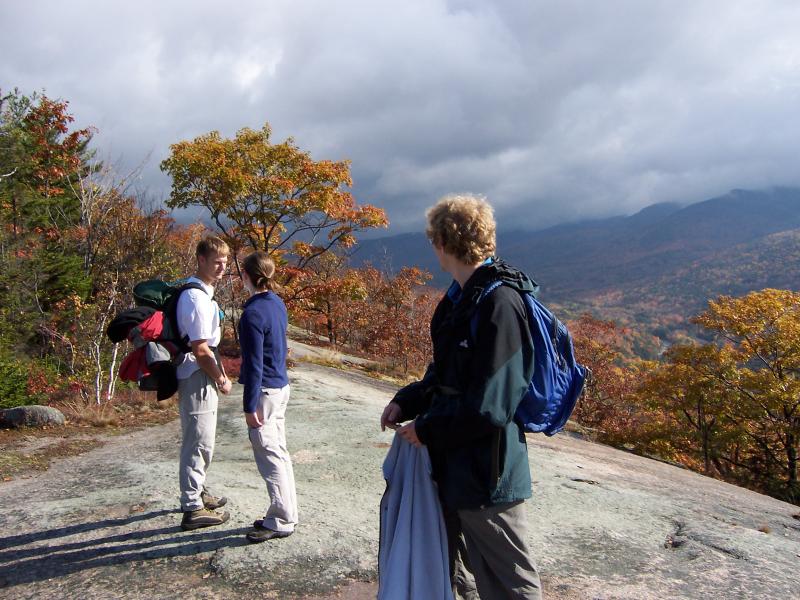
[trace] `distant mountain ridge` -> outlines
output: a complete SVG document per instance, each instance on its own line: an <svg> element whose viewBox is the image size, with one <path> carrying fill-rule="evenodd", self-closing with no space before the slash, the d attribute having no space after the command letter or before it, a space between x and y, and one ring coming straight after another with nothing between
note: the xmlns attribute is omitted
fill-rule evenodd
<svg viewBox="0 0 800 600"><path fill-rule="evenodd" d="M766 287L800 288L800 188L775 188L760 191L734 190L725 195L685 206L669 203L651 205L633 215L561 225L534 232L498 232L498 255L523 269L540 284L544 301L580 309L588 307L601 312L608 307L615 316L628 311L637 314L624 321L651 322L658 320L658 310L686 316L701 310L707 300L721 294L741 294ZM434 284L444 287L448 282L447 276L441 273L424 233L386 237L362 242L355 256L357 263L369 262L394 269L414 265L427 269L435 276Z"/></svg>

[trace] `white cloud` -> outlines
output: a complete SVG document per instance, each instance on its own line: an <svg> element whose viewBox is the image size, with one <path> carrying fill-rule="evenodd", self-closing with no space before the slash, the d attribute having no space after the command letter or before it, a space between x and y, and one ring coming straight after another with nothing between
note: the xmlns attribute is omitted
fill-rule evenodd
<svg viewBox="0 0 800 600"><path fill-rule="evenodd" d="M800 4L792 0L680 0L583 2L440 0L301 2L253 0L226 5L206 1L117 3L44 1L0 4L4 35L0 40L0 87L39 90L69 100L78 125L97 125L97 143L132 167L151 154L144 181L155 193L168 194L169 182L156 168L171 143L216 129L229 136L243 126L257 128L269 120L278 141L290 135L317 158L352 158L357 198L386 207L396 227L418 226L424 207L449 190L486 193L509 225L540 225L579 218L631 212L654 201L696 201L734 188L800 184L798 156L800 79Z"/></svg>

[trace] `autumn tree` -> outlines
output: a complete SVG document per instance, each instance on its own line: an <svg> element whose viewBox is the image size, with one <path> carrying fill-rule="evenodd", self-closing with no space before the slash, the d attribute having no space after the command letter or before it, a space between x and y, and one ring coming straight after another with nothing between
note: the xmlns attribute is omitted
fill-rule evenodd
<svg viewBox="0 0 800 600"><path fill-rule="evenodd" d="M625 331L612 321L597 319L589 313L584 313L576 320L568 324L573 339L576 361L590 369L591 373L573 414L573 419L582 425L597 430L602 438L615 443L625 441L636 420L636 409L630 402L630 396L635 384L635 367L622 351L625 345Z"/></svg>
<svg viewBox="0 0 800 600"><path fill-rule="evenodd" d="M80 222L79 201L70 185L90 169L91 152L87 148L93 130L89 128L72 129L73 116L67 112L68 102L53 100L43 95L26 96L16 91L0 96L0 208L4 226L0 236L3 251L0 271L4 284L0 286L0 301L5 315L14 315L10 321L3 319L5 326L13 322L13 327L0 327L0 336L15 347L23 347L35 341L29 336L31 326L59 300L71 295L86 296L91 286L68 232ZM13 285L21 280L25 285Z"/></svg>
<svg viewBox="0 0 800 600"><path fill-rule="evenodd" d="M186 271L181 250L175 243L187 244L185 229L177 226L164 210L143 210L138 200L127 193L127 177L120 177L94 158L88 147L94 128L72 128L73 118L67 111L68 103L41 95L25 96L16 91L0 96L0 213L3 225L0 234L0 349L9 364L28 358L52 366L58 373L57 381L69 383L86 398L99 402L114 395L116 350L105 337L105 326L117 311L130 303L130 288L136 280L157 274L170 277Z"/></svg>
<svg viewBox="0 0 800 600"><path fill-rule="evenodd" d="M637 396L651 417L638 433L636 441L651 453L679 462L708 475L734 480L736 468L731 459L742 451L744 432L738 421L732 418L729 409L737 402L736 395L730 389L719 385L719 381L735 378L736 362L729 346L685 344L672 347L663 355L663 363L651 362L637 392Z"/></svg>
<svg viewBox="0 0 800 600"><path fill-rule="evenodd" d="M366 303L358 308L360 314L358 318L364 323L362 346L365 351L402 369L404 373L423 370L432 357L429 324L440 294L423 289L432 276L428 272L415 267L405 267L393 276L389 276L369 266L363 275L368 291Z"/></svg>
<svg viewBox="0 0 800 600"><path fill-rule="evenodd" d="M694 453L702 456L704 468L714 469L725 478L794 502L800 501L800 487L798 483L798 446L800 438L800 293L786 290L765 289L739 298L723 297L709 303L709 309L692 320L716 336L715 343L678 348L670 352L661 368L654 370L643 388L653 402L659 402L676 419L676 426L665 432L664 441L675 450L686 452L687 428L697 440Z"/></svg>
<svg viewBox="0 0 800 600"><path fill-rule="evenodd" d="M363 229L384 226L388 223L384 211L369 205L358 205L348 189L352 184L349 161L314 161L308 153L299 149L291 138L281 143L271 143L271 127L266 123L261 130L241 129L233 139L223 138L217 131L171 145L171 156L161 163L161 168L172 177L172 191L168 204L171 208L197 206L206 208L214 224L237 252L243 249L261 250L301 271L307 268L315 259L331 249L351 247L355 243L354 233Z"/></svg>
<svg viewBox="0 0 800 600"><path fill-rule="evenodd" d="M347 268L345 258L329 252L318 260L307 279L299 279L294 289L295 299L289 306L296 321L308 323L313 330L327 336L331 344L345 350L365 354L390 368L407 374L413 372L420 374L431 360L431 347L429 323L442 292L426 288L431 274L417 268L405 268L393 276L371 266Z"/></svg>
<svg viewBox="0 0 800 600"><path fill-rule="evenodd" d="M80 388L86 398L91 398L98 403L113 397L119 346L111 344L104 333L108 323L121 310L130 306L132 301L131 290L136 281L154 277L174 279L184 275L189 267L184 248L192 248L202 227L179 227L164 209L143 209L139 201L126 193L127 182L133 175L118 178L110 168L100 167L79 178L73 190L79 201L80 222L64 234L81 260L84 274L91 285L86 295L72 294L59 300L40 323L38 331L47 344L52 355L59 358L66 374L81 383Z"/></svg>
<svg viewBox="0 0 800 600"><path fill-rule="evenodd" d="M773 478L781 480L780 491L792 501L800 501L800 486L798 482L798 450L800 446L800 293L786 290L765 289L739 298L723 297L709 303L709 309L695 319L696 323L714 332L718 338L731 346L736 366L735 377L718 377L721 387L735 393L740 401L734 408L733 414L746 423L747 433L754 443L757 450L748 462L755 476L762 472L768 479L764 483L771 488L774 484Z"/></svg>
<svg viewBox="0 0 800 600"><path fill-rule="evenodd" d="M361 270L347 267L347 257L333 252L326 252L310 265L304 272L300 273L285 298L293 315L321 323L330 343L334 347L341 343L348 343L352 341L350 334L360 321L352 313L351 307L365 301L369 295Z"/></svg>

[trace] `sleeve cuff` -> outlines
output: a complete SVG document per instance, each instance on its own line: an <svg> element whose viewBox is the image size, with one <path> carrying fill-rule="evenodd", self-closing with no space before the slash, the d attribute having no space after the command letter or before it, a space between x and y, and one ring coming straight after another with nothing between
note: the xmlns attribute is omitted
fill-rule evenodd
<svg viewBox="0 0 800 600"><path fill-rule="evenodd" d="M418 417L415 422L415 431L417 436L421 442L425 445L430 445L431 438L431 434L429 424L425 421L423 417Z"/></svg>

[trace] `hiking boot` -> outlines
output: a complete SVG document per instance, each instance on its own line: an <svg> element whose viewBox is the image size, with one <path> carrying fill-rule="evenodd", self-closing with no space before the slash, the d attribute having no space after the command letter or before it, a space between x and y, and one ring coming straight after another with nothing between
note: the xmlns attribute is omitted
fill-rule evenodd
<svg viewBox="0 0 800 600"><path fill-rule="evenodd" d="M219 513L204 508L197 510L184 512L181 527L184 531L213 526L220 525L229 520L230 516L228 512Z"/></svg>
<svg viewBox="0 0 800 600"><path fill-rule="evenodd" d="M209 493L204 489L201 493L201 499L204 505L204 508L210 510L214 510L222 507L227 504L227 497L221 497L217 498Z"/></svg>
<svg viewBox="0 0 800 600"><path fill-rule="evenodd" d="M285 532L277 531L264 527L262 520L256 520L253 525L254 529L249 532L246 535L247 540L253 543L259 543L274 539L284 538L289 536L294 532Z"/></svg>

